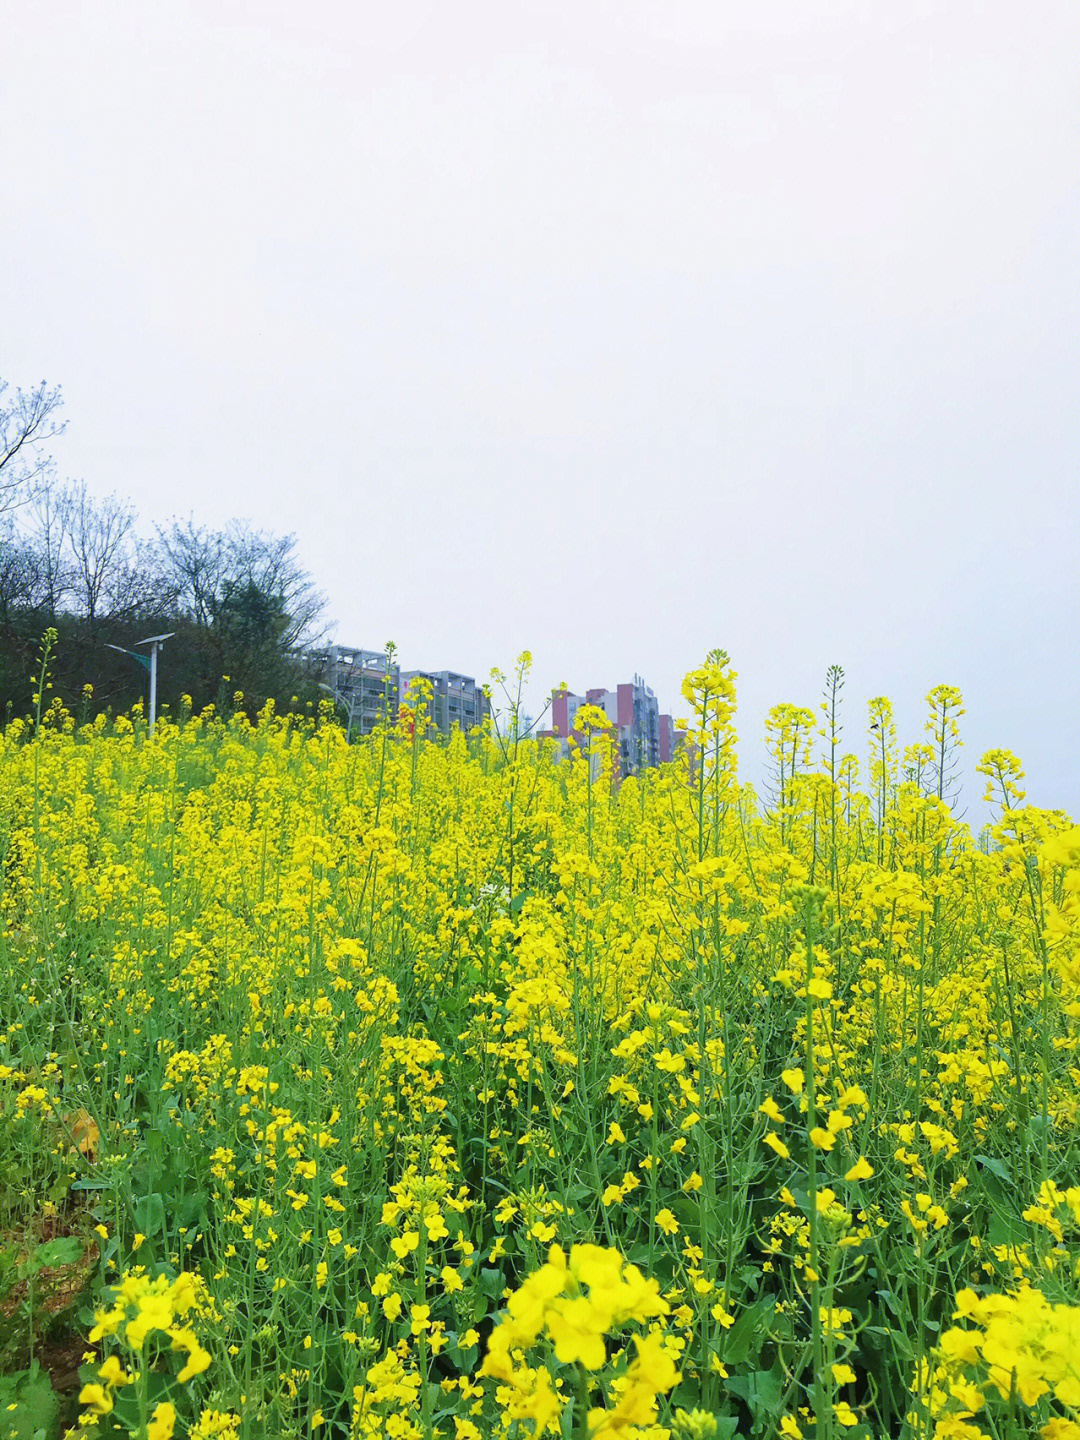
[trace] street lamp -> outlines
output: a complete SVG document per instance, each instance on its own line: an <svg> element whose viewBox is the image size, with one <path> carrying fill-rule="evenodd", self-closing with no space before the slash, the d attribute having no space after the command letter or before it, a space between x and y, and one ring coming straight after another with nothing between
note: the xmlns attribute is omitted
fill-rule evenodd
<svg viewBox="0 0 1080 1440"><path fill-rule="evenodd" d="M319 688L331 696L337 704L342 704L346 706L347 714L347 726L346 737L348 743L351 739L351 731L354 715L355 696L350 695L347 700L331 686L319 681Z"/></svg>
<svg viewBox="0 0 1080 1440"><path fill-rule="evenodd" d="M149 737L153 736L155 726L157 702L157 680L158 654L160 645L174 636L176 632L167 633L150 637L135 643L140 646L151 646L149 657L108 642L106 647L131 656L149 672Z"/></svg>

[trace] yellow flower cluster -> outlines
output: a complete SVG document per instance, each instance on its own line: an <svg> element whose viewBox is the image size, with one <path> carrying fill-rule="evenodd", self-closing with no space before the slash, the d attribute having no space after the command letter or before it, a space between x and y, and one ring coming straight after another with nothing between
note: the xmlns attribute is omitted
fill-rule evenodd
<svg viewBox="0 0 1080 1440"><path fill-rule="evenodd" d="M131 1351L142 1352L148 1337L158 1331L169 1339L171 1350L186 1354L187 1358L176 1378L183 1383L206 1370L211 1360L190 1325L180 1323L199 1303L204 1284L198 1276L182 1273L173 1281L162 1275L152 1279L142 1272L126 1275L112 1290L113 1305L95 1312L95 1324L89 1335L91 1343L110 1338L121 1340Z"/></svg>
<svg viewBox="0 0 1080 1440"><path fill-rule="evenodd" d="M997 818L977 836L951 812L948 777L963 702L948 686L931 691L929 735L901 751L889 702L870 702L866 756L840 749L834 672L823 711L781 704L767 718L768 783L758 791L738 774L734 673L719 650L687 678L681 748L672 763L630 775L603 715L584 712L575 753L515 733L425 734L422 696L402 719L350 743L327 715L162 717L151 742L141 715L77 727L58 711L0 731L0 1175L22 1176L0 1196L4 1222L37 1242L48 1204L101 1241L95 1293L103 1351L85 1405L125 1416L149 1374L185 1376L146 1423L184 1435L514 1436L554 1427L605 1434L816 1433L928 1434L935 1394L947 1396L933 1423L974 1424L949 1386L975 1385L987 1406L1004 1405L986 1360L939 1381L936 1347L960 1286L1041 1297L1027 1318L1062 1329L1056 1306L1074 1305L1079 1203L1070 1186L1080 1103L1080 832L1064 814L1026 805L1017 758L992 750L982 760ZM1032 1407L1033 1424L1072 1423L1054 1392ZM214 1351L213 1390L198 1378Z"/></svg>
<svg viewBox="0 0 1080 1440"><path fill-rule="evenodd" d="M1011 1405L1016 1396L1027 1408L1039 1411L1043 1440L1080 1440L1080 1305L1052 1303L1039 1291L1025 1284L1011 1294L993 1293L980 1297L967 1288L956 1295L956 1315L971 1325L946 1329L941 1338L940 1359L933 1378L931 1411L936 1417L935 1435L945 1440L981 1440L985 1433L975 1418L985 1411L994 1397ZM996 1425L990 1420L991 1433L996 1433Z"/></svg>
<svg viewBox="0 0 1080 1440"><path fill-rule="evenodd" d="M82 1425L112 1412L116 1391L130 1385L141 1386L156 1357L154 1351L165 1348L154 1337L169 1341L167 1350L186 1357L175 1378L182 1385L207 1370L212 1359L186 1318L205 1304L206 1288L200 1277L184 1272L171 1281L163 1275L152 1278L139 1270L125 1275L110 1291L111 1304L95 1312L95 1323L89 1334L90 1342L110 1341L131 1352L139 1367L127 1373L117 1354L109 1354L98 1368L98 1381L85 1384L80 1393L80 1402L85 1408ZM172 1402L158 1402L149 1421L147 1440L172 1440L177 1417Z"/></svg>
<svg viewBox="0 0 1080 1440"><path fill-rule="evenodd" d="M553 1342L556 1358L563 1363L581 1362L587 1370L599 1370L608 1359L604 1338L610 1331L632 1319L640 1321L669 1313L670 1308L660 1295L658 1282L643 1276L637 1267L627 1264L617 1251L593 1245L572 1245L568 1259L561 1246L552 1245L545 1265L528 1277L508 1301L507 1314L491 1337L483 1373L507 1379L512 1369L508 1358L512 1350L531 1348L545 1330Z"/></svg>
<svg viewBox="0 0 1080 1440"><path fill-rule="evenodd" d="M1068 990L1069 1013L1080 1018L1080 825L1049 836L1039 848L1039 866L1051 877L1057 869L1064 872L1059 892L1048 901L1045 908L1045 939L1056 966Z"/></svg>
<svg viewBox="0 0 1080 1440"><path fill-rule="evenodd" d="M547 1368L526 1365L523 1357L544 1337L551 1342L555 1360L564 1365L579 1365L583 1372L599 1372L608 1361L607 1337L631 1321L642 1322L671 1313L656 1280L646 1277L615 1250L580 1243L570 1248L569 1256L557 1245L551 1247L545 1264L528 1276L509 1298L506 1314L492 1334L480 1373L498 1379L507 1387L506 1408L515 1419L532 1418L538 1435L554 1428L563 1405ZM611 1383L611 1406L591 1408L587 1419L593 1437L633 1436L656 1419L656 1396L667 1392L678 1382L677 1347L661 1330L653 1328L646 1334L633 1336L636 1352L625 1371Z"/></svg>

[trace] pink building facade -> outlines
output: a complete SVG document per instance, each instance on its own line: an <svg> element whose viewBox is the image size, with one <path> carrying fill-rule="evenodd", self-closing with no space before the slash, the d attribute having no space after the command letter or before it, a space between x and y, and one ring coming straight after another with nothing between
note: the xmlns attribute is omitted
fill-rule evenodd
<svg viewBox="0 0 1080 1440"><path fill-rule="evenodd" d="M551 707L551 730L543 733L561 740L564 750L569 737L581 738L575 724L577 712L586 704L600 708L616 731L620 774L626 776L671 760L675 746L674 724L671 715L660 713L655 694L639 675L633 681L620 684L613 690L602 687L591 688L581 696L564 689L553 692Z"/></svg>

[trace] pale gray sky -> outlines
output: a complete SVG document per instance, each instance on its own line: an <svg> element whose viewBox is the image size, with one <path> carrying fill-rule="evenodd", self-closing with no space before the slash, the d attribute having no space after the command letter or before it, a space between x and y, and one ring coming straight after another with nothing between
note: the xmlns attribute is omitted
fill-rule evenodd
<svg viewBox="0 0 1080 1440"><path fill-rule="evenodd" d="M398 642L405 664L485 672L532 648L538 691L565 678L577 690L643 673L676 714L679 677L716 643L728 647L739 669L746 769L756 768L764 709L781 700L815 704L830 661L847 668L847 735L864 753L865 699L888 692L899 707L902 742L920 738L924 693L942 680L963 688L968 763L993 743L1013 747L1027 763L1031 800L1080 812L1079 496L1080 15L1073 0L858 0L591 0L365 5L267 0L7 0L3 7L0 373L15 383L62 382L70 430L56 448L60 471L132 496L146 520L187 512L219 525L235 514L298 537L303 558L328 594L343 643Z"/></svg>

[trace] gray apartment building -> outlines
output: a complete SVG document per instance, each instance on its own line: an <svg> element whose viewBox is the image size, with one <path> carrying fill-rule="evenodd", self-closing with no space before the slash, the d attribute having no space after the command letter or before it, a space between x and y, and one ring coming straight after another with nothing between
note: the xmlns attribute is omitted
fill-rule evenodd
<svg viewBox="0 0 1080 1440"><path fill-rule="evenodd" d="M431 719L435 727L446 737L455 727L468 731L481 724L490 711L489 701L474 678L446 670L435 672L413 670L400 672L400 692L403 699L407 699L410 684L415 680L426 680L432 686Z"/></svg>
<svg viewBox="0 0 1080 1440"><path fill-rule="evenodd" d="M385 653L334 644L306 654L303 660L320 684L334 696L342 720L347 716L351 735L371 734L387 710L391 719L396 719L399 705L408 699L409 686L416 679L427 680L432 687L431 718L435 728L448 737L454 727L468 731L479 725L490 712L489 702L474 678L447 670L432 672L418 670L402 671L397 664L390 664Z"/></svg>
<svg viewBox="0 0 1080 1440"><path fill-rule="evenodd" d="M386 653L337 645L330 645L306 657L307 663L313 667L321 683L333 693L343 719L347 713L350 734L371 734L388 708L391 719L396 717L401 694L399 666L389 663Z"/></svg>

